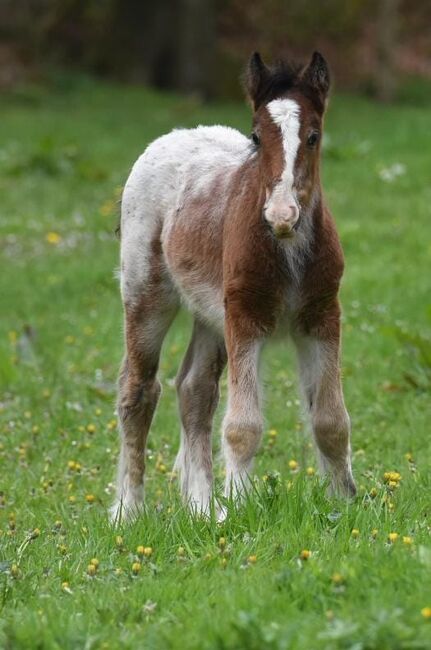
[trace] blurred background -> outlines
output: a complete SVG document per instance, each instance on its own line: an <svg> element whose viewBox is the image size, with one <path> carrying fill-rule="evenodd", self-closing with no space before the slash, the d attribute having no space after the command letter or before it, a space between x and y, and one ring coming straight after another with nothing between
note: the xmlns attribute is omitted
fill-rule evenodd
<svg viewBox="0 0 431 650"><path fill-rule="evenodd" d="M257 48L268 60L288 54L303 60L314 49L321 49L330 62L339 89L352 89L389 102L404 92L403 82L407 78L431 78L431 3L426 0L235 0L2 0L0 4L0 89L7 89L26 82L47 81L53 70L72 69L118 80L195 94L204 98L237 98L241 93L238 77L246 59Z"/></svg>

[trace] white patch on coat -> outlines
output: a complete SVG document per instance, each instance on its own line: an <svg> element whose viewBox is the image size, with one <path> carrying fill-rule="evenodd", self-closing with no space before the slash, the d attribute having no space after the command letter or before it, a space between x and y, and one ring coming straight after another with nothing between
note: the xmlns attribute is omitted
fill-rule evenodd
<svg viewBox="0 0 431 650"><path fill-rule="evenodd" d="M121 289L124 302L137 300L146 283L151 269L152 242L158 229L162 228L161 241L166 241L179 211L190 196L203 196L209 193L216 178L221 176L226 187L232 175L251 154L252 150L249 139L233 128L217 126L199 126L194 129L177 129L151 143L135 164L124 189L122 204L121 229ZM193 278L192 289L182 285L178 278L174 276L171 280L183 300L194 313L219 330L223 328L224 312L222 294L222 287L213 288L208 278L200 277ZM219 220L223 217L227 194L222 188L218 210L208 216L208 231L217 229ZM187 225L193 231L193 222ZM201 220L206 215L198 215Z"/></svg>
<svg viewBox="0 0 431 650"><path fill-rule="evenodd" d="M314 208L313 200L308 207L307 212L298 205L294 183L294 176L296 160L300 143L299 133L300 129L300 107L296 101L289 99L277 99L268 103L267 108L272 119L281 130L285 164L281 178L266 201L265 207L269 207L272 201L283 201L287 204L292 203L296 204L300 209L299 223L293 239L281 241L286 255L286 259L293 281L299 284L303 269L310 250L313 236L313 228L311 214Z"/></svg>
<svg viewBox="0 0 431 650"><path fill-rule="evenodd" d="M300 142L299 134L300 126L300 107L296 101L289 99L277 99L268 103L267 109L273 121L281 130L284 154L285 158L285 166L280 180L275 187L267 202L282 197L286 200L297 203L294 193L294 171L296 159Z"/></svg>

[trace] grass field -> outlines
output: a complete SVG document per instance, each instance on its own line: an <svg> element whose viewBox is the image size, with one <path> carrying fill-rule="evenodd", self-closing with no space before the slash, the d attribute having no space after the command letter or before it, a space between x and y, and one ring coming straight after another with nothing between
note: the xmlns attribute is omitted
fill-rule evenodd
<svg viewBox="0 0 431 650"><path fill-rule="evenodd" d="M113 404L117 370L122 353L122 313L114 270L118 262L118 242L114 237L121 187L135 158L153 138L175 126L219 122L248 131L250 119L245 105L202 105L183 98L71 79L49 92L34 87L3 98L0 110L0 297L0 649L135 648L204 650L369 649L431 648L431 483L430 388L431 346L427 338L430 328L431 135L429 107L404 104L386 108L356 97L334 96L329 110L323 171L326 196L335 215L346 255L346 270L342 292L344 315L343 369L346 399L353 423L353 467L360 493L354 504L327 500L314 472L315 456L300 419L294 356L284 342L268 346L265 354L266 432L255 466L255 494L222 524L191 518L182 506L170 472L178 445L179 431L173 380L189 338L189 318L180 314L166 341L160 372L164 390L149 440L146 512L137 522L114 531L108 523L118 445ZM214 439L219 448L219 412ZM217 480L222 480L222 467L217 465Z"/></svg>

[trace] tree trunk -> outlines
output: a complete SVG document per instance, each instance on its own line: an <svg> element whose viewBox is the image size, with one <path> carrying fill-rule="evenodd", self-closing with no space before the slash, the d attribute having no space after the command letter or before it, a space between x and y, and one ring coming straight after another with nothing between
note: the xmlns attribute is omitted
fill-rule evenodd
<svg viewBox="0 0 431 650"><path fill-rule="evenodd" d="M180 0L181 9L179 18L178 61L177 65L178 75L175 85L180 91L200 93L204 98L210 96L214 88L214 65L216 34L215 5L214 0Z"/></svg>
<svg viewBox="0 0 431 650"><path fill-rule="evenodd" d="M379 0L377 23L377 62L375 75L376 87L376 95L379 100L386 102L392 101L395 95L396 87L395 50L396 50L398 30L398 18L399 0Z"/></svg>

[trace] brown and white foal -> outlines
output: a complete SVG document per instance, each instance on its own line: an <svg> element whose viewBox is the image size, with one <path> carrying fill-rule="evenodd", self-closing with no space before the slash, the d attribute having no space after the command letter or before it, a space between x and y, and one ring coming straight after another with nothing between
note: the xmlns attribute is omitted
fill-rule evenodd
<svg viewBox="0 0 431 650"><path fill-rule="evenodd" d="M176 130L154 141L136 162L123 192L121 226L121 289L125 313L126 353L119 379L118 409L122 443L118 474L118 494L112 512L114 518L133 512L142 504L146 440L161 389L157 374L161 344L183 300L194 316L193 335L176 381L182 426L181 444L176 463L185 500L195 509L205 512L209 507L213 481L211 442L212 420L218 401L220 375L228 362L228 403L223 425L223 449L226 465L225 495L238 494L246 485L263 430L258 373L260 353L265 340L277 331L291 336L297 350L303 392L323 472L328 475L333 490L346 496L355 494L350 458L349 425L340 379L340 308L337 296L343 269L343 255L332 217L323 202L319 172L319 163L323 116L329 88L329 74L326 61L316 52L306 67L296 68L284 63L268 68L257 53L252 56L246 74L246 87L254 109L251 140L232 128L217 126Z"/></svg>

